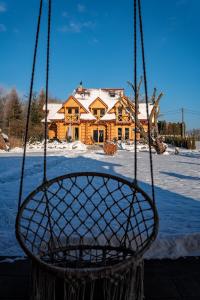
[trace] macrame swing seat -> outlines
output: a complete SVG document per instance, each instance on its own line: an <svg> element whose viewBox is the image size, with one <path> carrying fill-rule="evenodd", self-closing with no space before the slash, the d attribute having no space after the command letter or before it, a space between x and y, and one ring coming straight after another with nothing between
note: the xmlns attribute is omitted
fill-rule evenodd
<svg viewBox="0 0 200 300"><path fill-rule="evenodd" d="M45 137L44 150L44 176L43 183L22 202L23 181L26 155L26 145L28 137L28 128L33 87L36 58L43 1L41 0L33 65L25 139L24 154L23 158L18 211L16 222L16 236L20 245L32 262L32 300L125 300L142 300L144 295L143 286L143 255L155 239L158 231L158 216L155 203L137 184L137 151L135 151L135 181L131 182L120 177L107 174L91 172L74 173L47 180L46 171L47 133L47 117L48 89L51 10L51 0L48 1L49 5L47 52L46 92ZM136 16L136 0L134 7ZM137 142L135 138L135 145L137 148Z"/></svg>
<svg viewBox="0 0 200 300"><path fill-rule="evenodd" d="M29 195L21 207L17 221L17 236L21 246L34 263L39 265L44 271L64 280L63 289L64 299L98 299L96 298L78 298L83 296L87 283L91 283L94 288L88 292L93 293L95 288L95 282L101 279L104 293L99 299L140 299L135 293L142 295L141 285L142 275L142 255L154 240L156 233L156 223L157 213L151 200L140 188L135 186L127 180L111 175L91 172L92 173L78 173L62 176L46 182ZM55 279L50 284L48 289L53 291L48 299L53 299Z"/></svg>

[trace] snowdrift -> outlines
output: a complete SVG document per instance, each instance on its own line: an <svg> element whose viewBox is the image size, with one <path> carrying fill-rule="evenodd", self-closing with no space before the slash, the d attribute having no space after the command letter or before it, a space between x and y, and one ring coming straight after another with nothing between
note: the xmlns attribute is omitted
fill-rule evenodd
<svg viewBox="0 0 200 300"><path fill-rule="evenodd" d="M85 151L87 150L87 146L79 141L69 143L67 142L60 142L56 141L52 142L49 141L47 144L47 150L53 152L51 151L66 150L81 151ZM36 143L27 144L27 152L42 152L44 148L44 142L34 142ZM15 153L22 152L22 148L15 148L10 151L11 153Z"/></svg>
<svg viewBox="0 0 200 300"><path fill-rule="evenodd" d="M197 234L180 235L176 236L171 236L160 238L157 239L152 245L145 255L146 260L147 259L163 259L165 258L176 259L180 257L191 256L200 256L200 233L195 233Z"/></svg>

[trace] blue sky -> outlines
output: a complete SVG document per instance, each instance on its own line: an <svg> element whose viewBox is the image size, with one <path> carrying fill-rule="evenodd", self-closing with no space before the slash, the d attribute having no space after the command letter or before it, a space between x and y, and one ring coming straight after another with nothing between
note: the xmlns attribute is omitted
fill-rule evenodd
<svg viewBox="0 0 200 300"><path fill-rule="evenodd" d="M125 87L130 95L126 80L133 80L133 0L104 0L100 1L94 0L53 0L52 38L50 76L50 91L51 95L65 100L82 79L85 87ZM165 94L161 103L161 111L177 110L182 107L196 112L196 114L186 113L186 120L189 128L200 127L200 104L200 91L199 87L200 75L200 0L142 0L143 12L146 55L149 94L151 94L154 86ZM7 89L15 87L23 94L27 94L29 86L35 31L39 4L39 0L0 0L0 85ZM43 19L35 86L35 90L40 90L44 85L45 56L46 2ZM180 120L181 113L165 115L168 120Z"/></svg>

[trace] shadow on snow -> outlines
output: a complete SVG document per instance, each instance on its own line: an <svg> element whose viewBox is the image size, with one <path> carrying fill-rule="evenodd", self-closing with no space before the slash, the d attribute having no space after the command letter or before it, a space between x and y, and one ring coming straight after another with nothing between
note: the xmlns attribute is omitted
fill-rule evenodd
<svg viewBox="0 0 200 300"><path fill-rule="evenodd" d="M200 202L196 200L159 187L155 185L156 202L160 219L160 228L159 232L161 236L175 234L188 234L200 232ZM123 165L119 163L113 163L101 160L99 155L97 159L80 155L75 157L53 156L47 156L47 169L48 179L49 179L73 172L95 172L106 173L122 177L130 181L134 180L121 171L120 173L116 171L116 167L123 167ZM21 164L22 158L19 156L13 156L9 157L0 157L0 174L4 174L0 178L0 219L4 217L8 209L12 215L12 219L9 223L10 230L14 230L14 223L17 207ZM24 198L33 190L42 183L43 173L43 157L39 156L27 156L26 161L26 165L24 181ZM197 180L200 178L194 177L194 178L175 173L161 172L170 176L175 176L179 178ZM140 187L150 195L151 195L151 185L144 182L139 182ZM4 222L0 222L0 229L6 230ZM132 173L134 174L134 169Z"/></svg>

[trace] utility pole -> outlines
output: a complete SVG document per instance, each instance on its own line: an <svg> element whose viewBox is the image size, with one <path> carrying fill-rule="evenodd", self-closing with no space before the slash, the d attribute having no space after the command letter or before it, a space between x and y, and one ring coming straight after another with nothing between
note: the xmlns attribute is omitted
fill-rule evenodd
<svg viewBox="0 0 200 300"><path fill-rule="evenodd" d="M181 124L181 135L183 139L185 136L185 128L184 113L184 108L181 108L182 123Z"/></svg>

